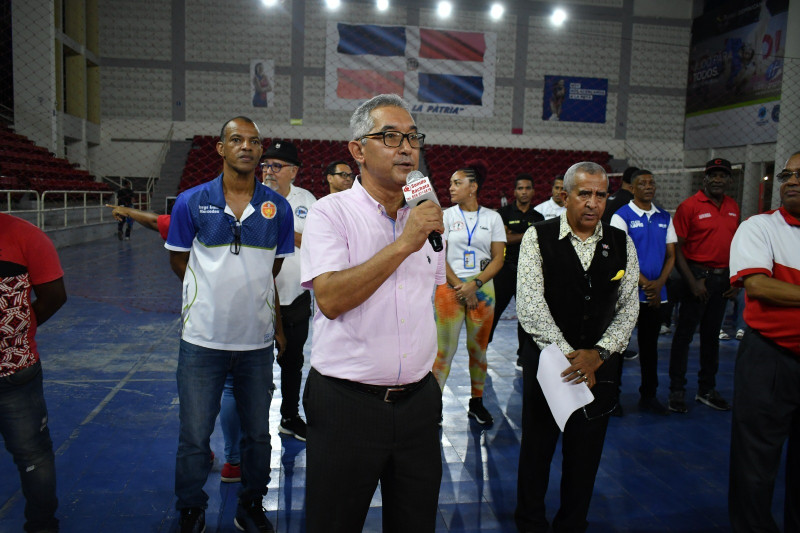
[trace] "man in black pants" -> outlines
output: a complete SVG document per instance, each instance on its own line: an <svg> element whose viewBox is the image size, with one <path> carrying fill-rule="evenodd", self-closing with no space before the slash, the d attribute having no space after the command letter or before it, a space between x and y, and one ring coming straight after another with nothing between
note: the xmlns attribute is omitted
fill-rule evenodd
<svg viewBox="0 0 800 533"><path fill-rule="evenodd" d="M679 287L680 301L677 324L672 341L669 366L670 386L669 410L685 414L688 410L685 400L686 378L689 347L696 330L700 330L700 370L698 374L698 387L695 400L717 410L723 411L731 409L728 403L716 390L716 375L719 363L719 333L728 299L736 298L739 289L730 287L729 268L730 245L739 222L740 212L735 200L724 193L731 182L731 163L723 159L715 159L707 162L703 188L678 206L673 220L678 240L676 248L676 266L681 275Z"/></svg>
<svg viewBox="0 0 800 533"><path fill-rule="evenodd" d="M512 296L516 296L517 266L519 254L520 243L525 232L533 223L544 220L543 216L532 208L531 201L534 193L533 178L530 174L521 174L516 177L514 194L516 201L498 210L505 227L507 242L503 266L494 278L495 294L495 309L493 322L488 342L492 343L493 335L501 316L508 305ZM523 344L524 332L518 322L517 327L518 331L517 368L521 369L519 358Z"/></svg>
<svg viewBox="0 0 800 533"><path fill-rule="evenodd" d="M744 315L747 328L740 345L735 368L730 465L729 515L734 533L778 532L779 528L772 514L772 496L784 446L788 439L786 463L786 487L784 511L784 532L800 532L800 481L796 478L800 467L800 310L800 151L789 158L783 171L777 174L782 204L780 209L751 217L738 228L731 246L731 280L734 285L744 286L746 300Z"/></svg>
<svg viewBox="0 0 800 533"><path fill-rule="evenodd" d="M522 436L518 474L518 500L514 519L521 532L578 532L588 528L587 516L608 424L608 415L616 405L618 396L617 381L620 353L628 343L639 310L637 286L639 267L633 242L620 230L599 222L607 196L608 180L602 167L589 161L571 166L564 178L566 212L557 218L534 225L525 235L520 250L517 309L520 322L528 335L523 352L523 393ZM551 463L560 432L537 379L540 351L554 343L565 355L561 377L575 384L584 383L592 389L595 400L572 414L565 425L562 444L561 504L550 529L545 512L545 500Z"/></svg>
<svg viewBox="0 0 800 533"><path fill-rule="evenodd" d="M275 139L265 151L262 160L264 183L285 198L291 205L294 221L294 255L285 259L283 268L275 280L281 303L280 310L286 345L283 355L277 360L281 370L281 421L278 427L279 432L305 442L307 432L306 423L299 414L299 406L304 356L303 351L309 332L309 320L311 316L311 294L300 285L300 249L302 245L302 234L308 212L316 200L312 193L294 184L301 165L295 145L291 142Z"/></svg>
<svg viewBox="0 0 800 533"><path fill-rule="evenodd" d="M383 532L433 533L436 529L438 496L442 470L438 417L441 411L441 390L431 372L437 349L436 329L431 300L435 286L446 283L444 251L435 252L428 240L431 231L444 232L442 210L435 202L423 202L412 208L405 200L403 191L408 173L417 169L425 136L418 131L407 103L397 95L378 95L360 105L350 119L352 138L348 147L361 172L351 189L322 198L313 206L306 223L300 255L303 287L314 288L318 309L315 315L311 363L303 398L308 425L306 484L306 532L347 533L362 531L376 487L381 484Z"/></svg>

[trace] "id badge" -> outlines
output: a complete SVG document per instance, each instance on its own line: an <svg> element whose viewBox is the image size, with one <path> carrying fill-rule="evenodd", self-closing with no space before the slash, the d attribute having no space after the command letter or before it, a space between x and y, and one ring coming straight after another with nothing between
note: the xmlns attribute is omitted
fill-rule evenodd
<svg viewBox="0 0 800 533"><path fill-rule="evenodd" d="M464 263L464 269L476 269L476 256L475 251L465 251L463 259Z"/></svg>

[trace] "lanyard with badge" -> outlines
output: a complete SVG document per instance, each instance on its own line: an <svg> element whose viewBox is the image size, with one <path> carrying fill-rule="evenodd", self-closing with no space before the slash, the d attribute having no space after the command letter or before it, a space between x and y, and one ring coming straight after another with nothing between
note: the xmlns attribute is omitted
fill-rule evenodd
<svg viewBox="0 0 800 533"><path fill-rule="evenodd" d="M468 248L464 251L463 260L465 269L476 269L476 256L475 251L469 249L471 245L471 239L475 231L478 226L480 210L478 206L475 223L471 230L470 229L463 211L459 205L459 210L465 223L465 228L468 235Z"/></svg>

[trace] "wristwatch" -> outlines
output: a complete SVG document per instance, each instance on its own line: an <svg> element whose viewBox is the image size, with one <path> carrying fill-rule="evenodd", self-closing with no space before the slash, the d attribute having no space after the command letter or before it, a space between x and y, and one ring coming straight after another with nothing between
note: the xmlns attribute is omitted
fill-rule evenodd
<svg viewBox="0 0 800 533"><path fill-rule="evenodd" d="M603 347L596 345L592 348L598 351L599 356L602 361L607 361L610 357L611 356L611 352L607 349Z"/></svg>
<svg viewBox="0 0 800 533"><path fill-rule="evenodd" d="M476 284L477 288L480 290L483 285L483 281L477 278L474 278L473 280Z"/></svg>

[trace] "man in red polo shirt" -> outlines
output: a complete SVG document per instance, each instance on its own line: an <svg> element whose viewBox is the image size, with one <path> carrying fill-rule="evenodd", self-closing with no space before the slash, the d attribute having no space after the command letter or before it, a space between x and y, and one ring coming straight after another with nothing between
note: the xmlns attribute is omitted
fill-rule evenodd
<svg viewBox="0 0 800 533"><path fill-rule="evenodd" d="M800 531L800 485L796 479L800 462L800 312L800 151L789 158L783 171L777 174L782 204L780 209L751 217L737 231L731 247L731 283L746 288L744 317L747 327L737 355L734 383L735 398L732 416L732 434L730 462L729 514L733 532L779 531L772 513L772 497L784 444L788 440L784 518L784 531Z"/></svg>
<svg viewBox="0 0 800 533"><path fill-rule="evenodd" d="M730 406L715 389L715 381L719 360L719 332L724 316L727 299L735 297L739 289L731 288L729 280L729 265L730 245L739 223L740 211L735 201L724 193L731 182L731 163L720 158L707 161L702 189L679 205L674 218L674 225L678 238L676 250L676 265L681 275L679 318L672 343L669 369L670 385L669 410L686 414L685 389L689 346L696 330L700 325L700 367L696 400L718 410L729 410Z"/></svg>

